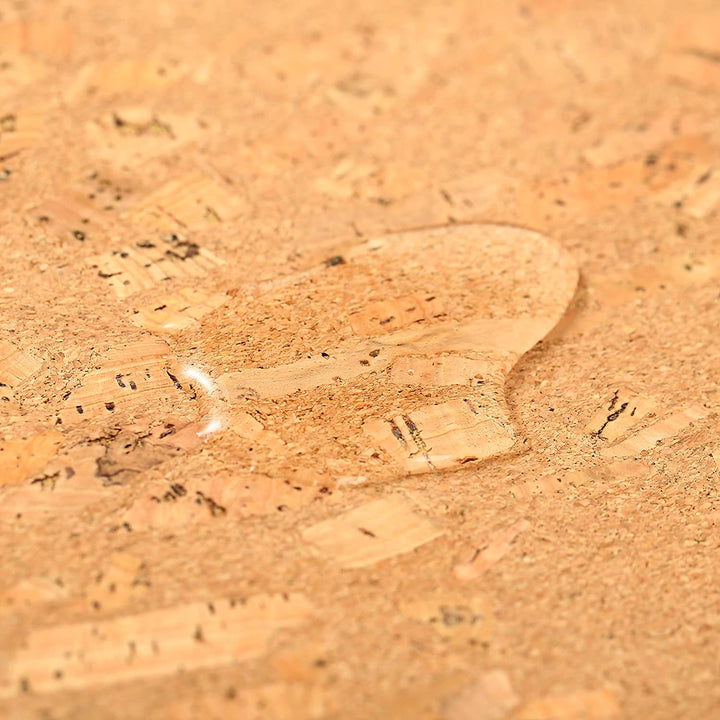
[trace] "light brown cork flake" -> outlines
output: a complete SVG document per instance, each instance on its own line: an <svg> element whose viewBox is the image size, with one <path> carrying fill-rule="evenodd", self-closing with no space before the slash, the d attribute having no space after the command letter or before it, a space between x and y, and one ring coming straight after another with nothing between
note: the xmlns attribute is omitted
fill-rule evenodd
<svg viewBox="0 0 720 720"><path fill-rule="evenodd" d="M59 578L53 578L45 576L37 576L25 578L3 592L0 596L0 613L7 612L21 612L35 605L43 605L65 601L69 594L67 589Z"/></svg>
<svg viewBox="0 0 720 720"><path fill-rule="evenodd" d="M130 221L146 229L177 230L211 226L226 220L234 219L242 209L241 201L228 189L209 177L198 174L190 174L180 179L171 181L146 197L129 215Z"/></svg>
<svg viewBox="0 0 720 720"><path fill-rule="evenodd" d="M152 303L140 306L134 311L131 318L134 323L152 332L173 334L181 331L195 324L205 315L224 304L228 301L228 295L221 293L210 293L197 289L189 287L168 295L158 294Z"/></svg>
<svg viewBox="0 0 720 720"><path fill-rule="evenodd" d="M103 359L99 368L85 374L79 387L66 393L59 416L64 426L100 418L106 419L112 416L148 408L161 400L177 398L180 402L184 393L191 392L186 380L185 386L178 377L181 372L165 343L155 339L148 339L114 349Z"/></svg>
<svg viewBox="0 0 720 720"><path fill-rule="evenodd" d="M7 160L17 155L23 151L34 146L41 138L44 130L46 111L42 108L16 108L5 106L0 112L0 160Z"/></svg>
<svg viewBox="0 0 720 720"><path fill-rule="evenodd" d="M136 59L112 60L97 62L92 61L83 66L72 81L65 87L64 94L65 99L71 102L81 100L88 95L104 97L110 97L123 93L140 90L158 91L177 82L187 71L181 66L158 59Z"/></svg>
<svg viewBox="0 0 720 720"><path fill-rule="evenodd" d="M707 412L703 407L695 405L672 412L654 422L618 444L601 450L601 454L606 457L635 457L644 452L652 449L660 443L681 433L693 423L707 416Z"/></svg>
<svg viewBox="0 0 720 720"><path fill-rule="evenodd" d="M16 387L31 377L42 367L42 361L29 353L25 352L12 343L5 341L0 341L0 391L3 386Z"/></svg>
<svg viewBox="0 0 720 720"><path fill-rule="evenodd" d="M103 485L98 473L98 460L103 457L105 450L101 445L92 445L88 447L79 446L66 453L54 451L51 460L46 455L42 464L35 465L29 473L23 473L21 480L25 481L4 493L0 505L0 516L7 522L25 522L29 520L45 520L50 517L65 515L73 517L81 510L107 497L108 491Z"/></svg>
<svg viewBox="0 0 720 720"><path fill-rule="evenodd" d="M85 261L86 265L101 278L107 281L117 296L124 299L140 291L145 290L174 279L186 280L201 277L223 264L222 260L206 249L193 242L175 234L158 238L139 241L134 244L101 255L89 257Z"/></svg>
<svg viewBox="0 0 720 720"><path fill-rule="evenodd" d="M698 405L672 410L661 408L656 400L641 395L626 387L617 387L607 398L603 407L596 412L585 427L586 432L600 439L601 443L599 450L601 456L609 458L637 457L642 453L652 449L662 442L679 434L695 422L705 418L708 414L707 409Z"/></svg>
<svg viewBox="0 0 720 720"><path fill-rule="evenodd" d="M278 630L295 627L308 621L314 610L304 595L288 595L258 595L247 598L223 598L177 606L109 620L36 629L30 633L23 648L14 654L9 665L9 683L0 689L5 696L30 689L37 694L169 675L180 671L216 667L259 657L267 651L268 643Z"/></svg>
<svg viewBox="0 0 720 720"><path fill-rule="evenodd" d="M363 425L364 432L372 438L375 444L391 457L407 472L423 472L454 467L500 454L513 446L515 440L511 428L486 415L471 399L463 398L435 405L421 407L409 414L403 414L387 419L372 419Z"/></svg>
<svg viewBox="0 0 720 720"><path fill-rule="evenodd" d="M622 717L622 709L616 695L606 688L596 690L582 690L564 695L551 695L525 704L512 716L512 720L608 720L615 718Z"/></svg>
<svg viewBox="0 0 720 720"><path fill-rule="evenodd" d="M343 567L350 568L364 567L412 550L441 536L443 531L414 511L413 505L397 495L386 498L362 505L339 516L319 523L304 530L301 535L305 541Z"/></svg>
<svg viewBox="0 0 720 720"><path fill-rule="evenodd" d="M15 485L20 483L37 471L44 467L49 460L56 455L62 442L62 434L53 430L34 434L26 438L0 440L0 485Z"/></svg>
<svg viewBox="0 0 720 720"><path fill-rule="evenodd" d="M219 522L258 515L276 514L295 510L323 497L328 491L329 479L301 470L291 472L284 478L278 478L255 472L253 467L237 473L234 477L212 476L207 479L194 477L182 483L166 482L156 482L147 484L138 498L123 516L123 521L138 529L185 527L198 523Z"/></svg>
<svg viewBox="0 0 720 720"><path fill-rule="evenodd" d="M351 314L349 320L353 330L359 335L370 336L385 334L421 321L445 315L445 310L441 300L433 296L425 297L411 295L406 297L372 303L362 311Z"/></svg>
<svg viewBox="0 0 720 720"><path fill-rule="evenodd" d="M615 440L637 425L650 413L656 409L656 403L651 399L635 393L631 390L623 387L614 389L603 408L599 410L590 420L586 426L586 431L600 438L610 441Z"/></svg>
<svg viewBox="0 0 720 720"><path fill-rule="evenodd" d="M43 16L16 22L11 22L0 24L0 46L7 47L34 55L38 55L53 61L60 61L67 60L72 53L74 42L74 32L73 27L70 23L59 18L43 14Z"/></svg>
<svg viewBox="0 0 720 720"><path fill-rule="evenodd" d="M508 674L501 670L492 670L481 676L473 683L469 685L446 703L443 712L443 720L505 720L520 701L513 688Z"/></svg>

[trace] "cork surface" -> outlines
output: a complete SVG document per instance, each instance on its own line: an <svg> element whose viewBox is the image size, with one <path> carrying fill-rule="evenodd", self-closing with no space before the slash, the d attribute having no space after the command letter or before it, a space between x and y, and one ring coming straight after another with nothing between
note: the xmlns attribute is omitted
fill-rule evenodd
<svg viewBox="0 0 720 720"><path fill-rule="evenodd" d="M720 717L717 482L720 478L718 312L720 185L720 12L710 0L539 0L535 2L226 2L10 2L0 9L0 546L0 718L241 718L289 720L553 720Z"/></svg>

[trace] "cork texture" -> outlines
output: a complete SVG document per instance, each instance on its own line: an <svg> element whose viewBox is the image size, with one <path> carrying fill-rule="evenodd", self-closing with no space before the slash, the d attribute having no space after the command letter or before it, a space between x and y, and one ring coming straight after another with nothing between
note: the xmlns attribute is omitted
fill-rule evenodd
<svg viewBox="0 0 720 720"><path fill-rule="evenodd" d="M0 716L19 720L241 718L260 720L557 720L720 718L718 577L720 446L718 429L720 228L720 12L711 0L592 0L362 2L32 2L0 6L0 666Z"/></svg>

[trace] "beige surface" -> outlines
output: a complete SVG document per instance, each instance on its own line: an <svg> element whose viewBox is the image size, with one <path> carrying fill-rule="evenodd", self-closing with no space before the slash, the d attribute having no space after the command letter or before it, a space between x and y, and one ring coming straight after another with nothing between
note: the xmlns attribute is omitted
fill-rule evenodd
<svg viewBox="0 0 720 720"><path fill-rule="evenodd" d="M584 0L397 2L39 2L0 6L0 554L0 718L54 718L459 719L720 718L718 566L718 279L720 275L720 12L711 0Z"/></svg>

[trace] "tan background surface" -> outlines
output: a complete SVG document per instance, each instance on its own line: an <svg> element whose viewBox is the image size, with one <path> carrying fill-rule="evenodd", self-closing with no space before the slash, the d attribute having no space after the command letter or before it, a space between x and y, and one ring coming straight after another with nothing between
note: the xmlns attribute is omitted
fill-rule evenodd
<svg viewBox="0 0 720 720"><path fill-rule="evenodd" d="M718 563L718 310L720 175L720 15L714 2L539 0L535 2L132 2L8 3L0 7L0 312L1 428L0 714L13 718L243 717L302 718L720 718ZM512 454L451 472L364 483L352 478L329 487L302 463L288 471L300 491L256 484L236 502L243 512L224 514L209 500L160 520L137 504L149 487L167 489L171 482L222 484L240 473L233 452L255 437L270 448L285 431L241 418L235 432L200 442L193 427L164 446L158 437L170 416L177 428L199 420L173 397L161 351L142 345L165 385L152 389L138 425L52 423L75 412L63 399L99 367L127 366L148 334L132 310L153 305L158 288L151 282L126 299L98 274L111 252L174 231L211 255L166 265L197 273L200 295L176 300L180 309L192 306L231 337L243 316L237 287L274 280L323 262L349 243L394 231L479 220L531 228L556 239L581 270L578 290L561 324L510 373L505 393L518 442ZM342 567L343 512L360 514L395 538L394 550L359 567ZM617 389L650 412L613 445L587 426ZM110 669L82 675L74 689L62 673L44 688L38 679L46 659L62 666L68 648L106 647ZM168 340L175 353L212 357L214 376L237 368L223 366L223 337L195 326ZM264 338L265 347L279 353L296 335L291 311ZM147 666L132 665L131 635L147 644ZM643 427L686 410L655 433ZM77 623L97 622L108 643ZM250 597L248 610L220 599Z"/></svg>

